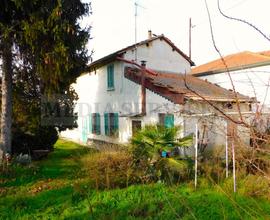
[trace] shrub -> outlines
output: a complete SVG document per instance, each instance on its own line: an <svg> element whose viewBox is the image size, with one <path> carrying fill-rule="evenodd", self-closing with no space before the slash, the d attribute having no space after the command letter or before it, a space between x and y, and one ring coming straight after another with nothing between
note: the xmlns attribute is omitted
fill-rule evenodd
<svg viewBox="0 0 270 220"><path fill-rule="evenodd" d="M97 189L101 188L101 189L105 188L110 189L110 188L127 187L131 183L137 182L137 178L134 171L131 166L132 164L132 157L128 152L124 151L106 151L104 152L100 152L94 153L90 155L83 159L83 164L87 173L92 180L91 185Z"/></svg>
<svg viewBox="0 0 270 220"><path fill-rule="evenodd" d="M33 150L41 150L39 149L46 150L52 150L53 146L56 142L58 138L58 134L57 130L53 127L41 127L33 134L31 134L20 131L17 131L13 133L12 146L13 154L20 154L20 153L33 155Z"/></svg>
<svg viewBox="0 0 270 220"><path fill-rule="evenodd" d="M270 200L270 181L265 178L265 177L258 175L248 175L247 177L242 180L240 180L238 184L240 193L246 196L257 197L264 198Z"/></svg>

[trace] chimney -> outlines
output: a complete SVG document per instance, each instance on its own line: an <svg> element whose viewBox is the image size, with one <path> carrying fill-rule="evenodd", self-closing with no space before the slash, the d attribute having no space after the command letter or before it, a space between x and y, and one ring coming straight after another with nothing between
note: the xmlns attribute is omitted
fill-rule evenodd
<svg viewBox="0 0 270 220"><path fill-rule="evenodd" d="M148 39L151 39L152 37L152 31L150 30L148 30Z"/></svg>
<svg viewBox="0 0 270 220"><path fill-rule="evenodd" d="M145 75L146 61L142 60L141 63L142 68L141 73L141 112L142 116L145 116L146 114L146 95L145 80Z"/></svg>

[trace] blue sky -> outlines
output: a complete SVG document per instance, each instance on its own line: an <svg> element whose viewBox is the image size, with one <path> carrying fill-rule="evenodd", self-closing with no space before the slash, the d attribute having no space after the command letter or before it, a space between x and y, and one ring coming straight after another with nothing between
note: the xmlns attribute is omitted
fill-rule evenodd
<svg viewBox="0 0 270 220"><path fill-rule="evenodd" d="M138 42L147 38L147 32L150 28L154 34L163 34L173 41L181 50L188 54L188 21L191 16L194 27L192 29L192 59L198 65L210 61L219 57L212 44L207 13L204 0L137 0L137 3L143 7L138 7L137 26L137 36ZM134 7L134 0L92 0L92 6L93 14L83 20L83 25L92 25L91 36L94 38L88 43L89 50L95 50L93 58L95 60L117 50L132 44L135 42ZM207 0L212 19L216 43L223 55L240 52L246 50L257 51L270 50L270 42L266 40L260 35L252 29L244 24L229 20L225 18L219 13L216 0ZM244 19L252 23L262 30L266 35L270 37L270 15L269 11L270 7L270 0L220 0L221 6L225 13L232 16Z"/></svg>

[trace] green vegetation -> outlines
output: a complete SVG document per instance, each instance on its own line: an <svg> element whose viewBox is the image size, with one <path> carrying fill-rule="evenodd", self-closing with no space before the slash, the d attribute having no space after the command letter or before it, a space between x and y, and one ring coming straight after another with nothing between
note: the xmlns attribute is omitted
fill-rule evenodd
<svg viewBox="0 0 270 220"><path fill-rule="evenodd" d="M86 47L90 34L90 27L82 28L79 23L83 16L89 15L91 11L90 3L84 3L79 0L59 1L46 1L36 0L32 1L18 0L1 1L0 20L0 41L1 73L2 83L1 90L3 95L0 101L2 106L1 133L0 160L2 160L2 154L11 153L32 153L31 150L50 149L57 139L57 130L60 131L77 126L76 120L77 118L73 111L75 104L78 98L76 92L70 85L75 82L78 76L87 69L87 65L89 58L88 52Z"/></svg>
<svg viewBox="0 0 270 220"><path fill-rule="evenodd" d="M178 138L178 134L180 133L180 127L167 127L159 125L146 125L143 129L139 130L131 139L131 153L133 157L136 170L140 170L145 183L147 183L159 180L168 184L179 183L179 182L189 178L192 165L192 161L188 158L181 158L178 152L173 152L176 147L180 147L184 148L192 145L193 140L192 136L187 136L182 138Z"/></svg>
<svg viewBox="0 0 270 220"><path fill-rule="evenodd" d="M91 186L91 180L90 170L85 165L85 159L89 166L91 155L96 160L98 153L93 150L68 141L59 140L55 146L55 150L45 159L39 162L35 162L30 166L26 167L16 166L14 164L8 174L0 174L0 219L180 219L270 219L270 205L269 200L244 196L239 189L239 194L234 195L227 188L231 185L230 181L226 182L222 187L218 185L211 185L203 179L200 180L200 189L194 190L192 183L186 183L169 187L161 183L142 185L135 185L120 189L98 190Z"/></svg>

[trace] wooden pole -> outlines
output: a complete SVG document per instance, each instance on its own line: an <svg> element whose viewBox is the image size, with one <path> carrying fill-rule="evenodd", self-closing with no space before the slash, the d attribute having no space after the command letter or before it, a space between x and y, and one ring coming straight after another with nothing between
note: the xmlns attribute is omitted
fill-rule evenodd
<svg viewBox="0 0 270 220"><path fill-rule="evenodd" d="M196 190L197 184L197 176L198 160L198 125L196 122L195 129L195 147L194 145L195 149L195 183L194 181L195 188Z"/></svg>
<svg viewBox="0 0 270 220"><path fill-rule="evenodd" d="M134 2L135 8L135 17L134 15L135 21L135 34L134 32L135 38L135 48L134 53L135 51L134 55L135 55L134 59L136 63L137 61L137 44L136 46L137 42L137 23L138 9L138 2L137 4L136 0L135 1L135 4Z"/></svg>
<svg viewBox="0 0 270 220"><path fill-rule="evenodd" d="M191 60L191 31L192 25L191 18L189 18L189 57Z"/></svg>
<svg viewBox="0 0 270 220"><path fill-rule="evenodd" d="M228 178L228 123L226 120L225 129L225 153L226 167L226 178Z"/></svg>
<svg viewBox="0 0 270 220"><path fill-rule="evenodd" d="M234 194L236 191L236 172L235 157L235 149L234 142L232 139L232 152L233 166L233 178L234 190Z"/></svg>

